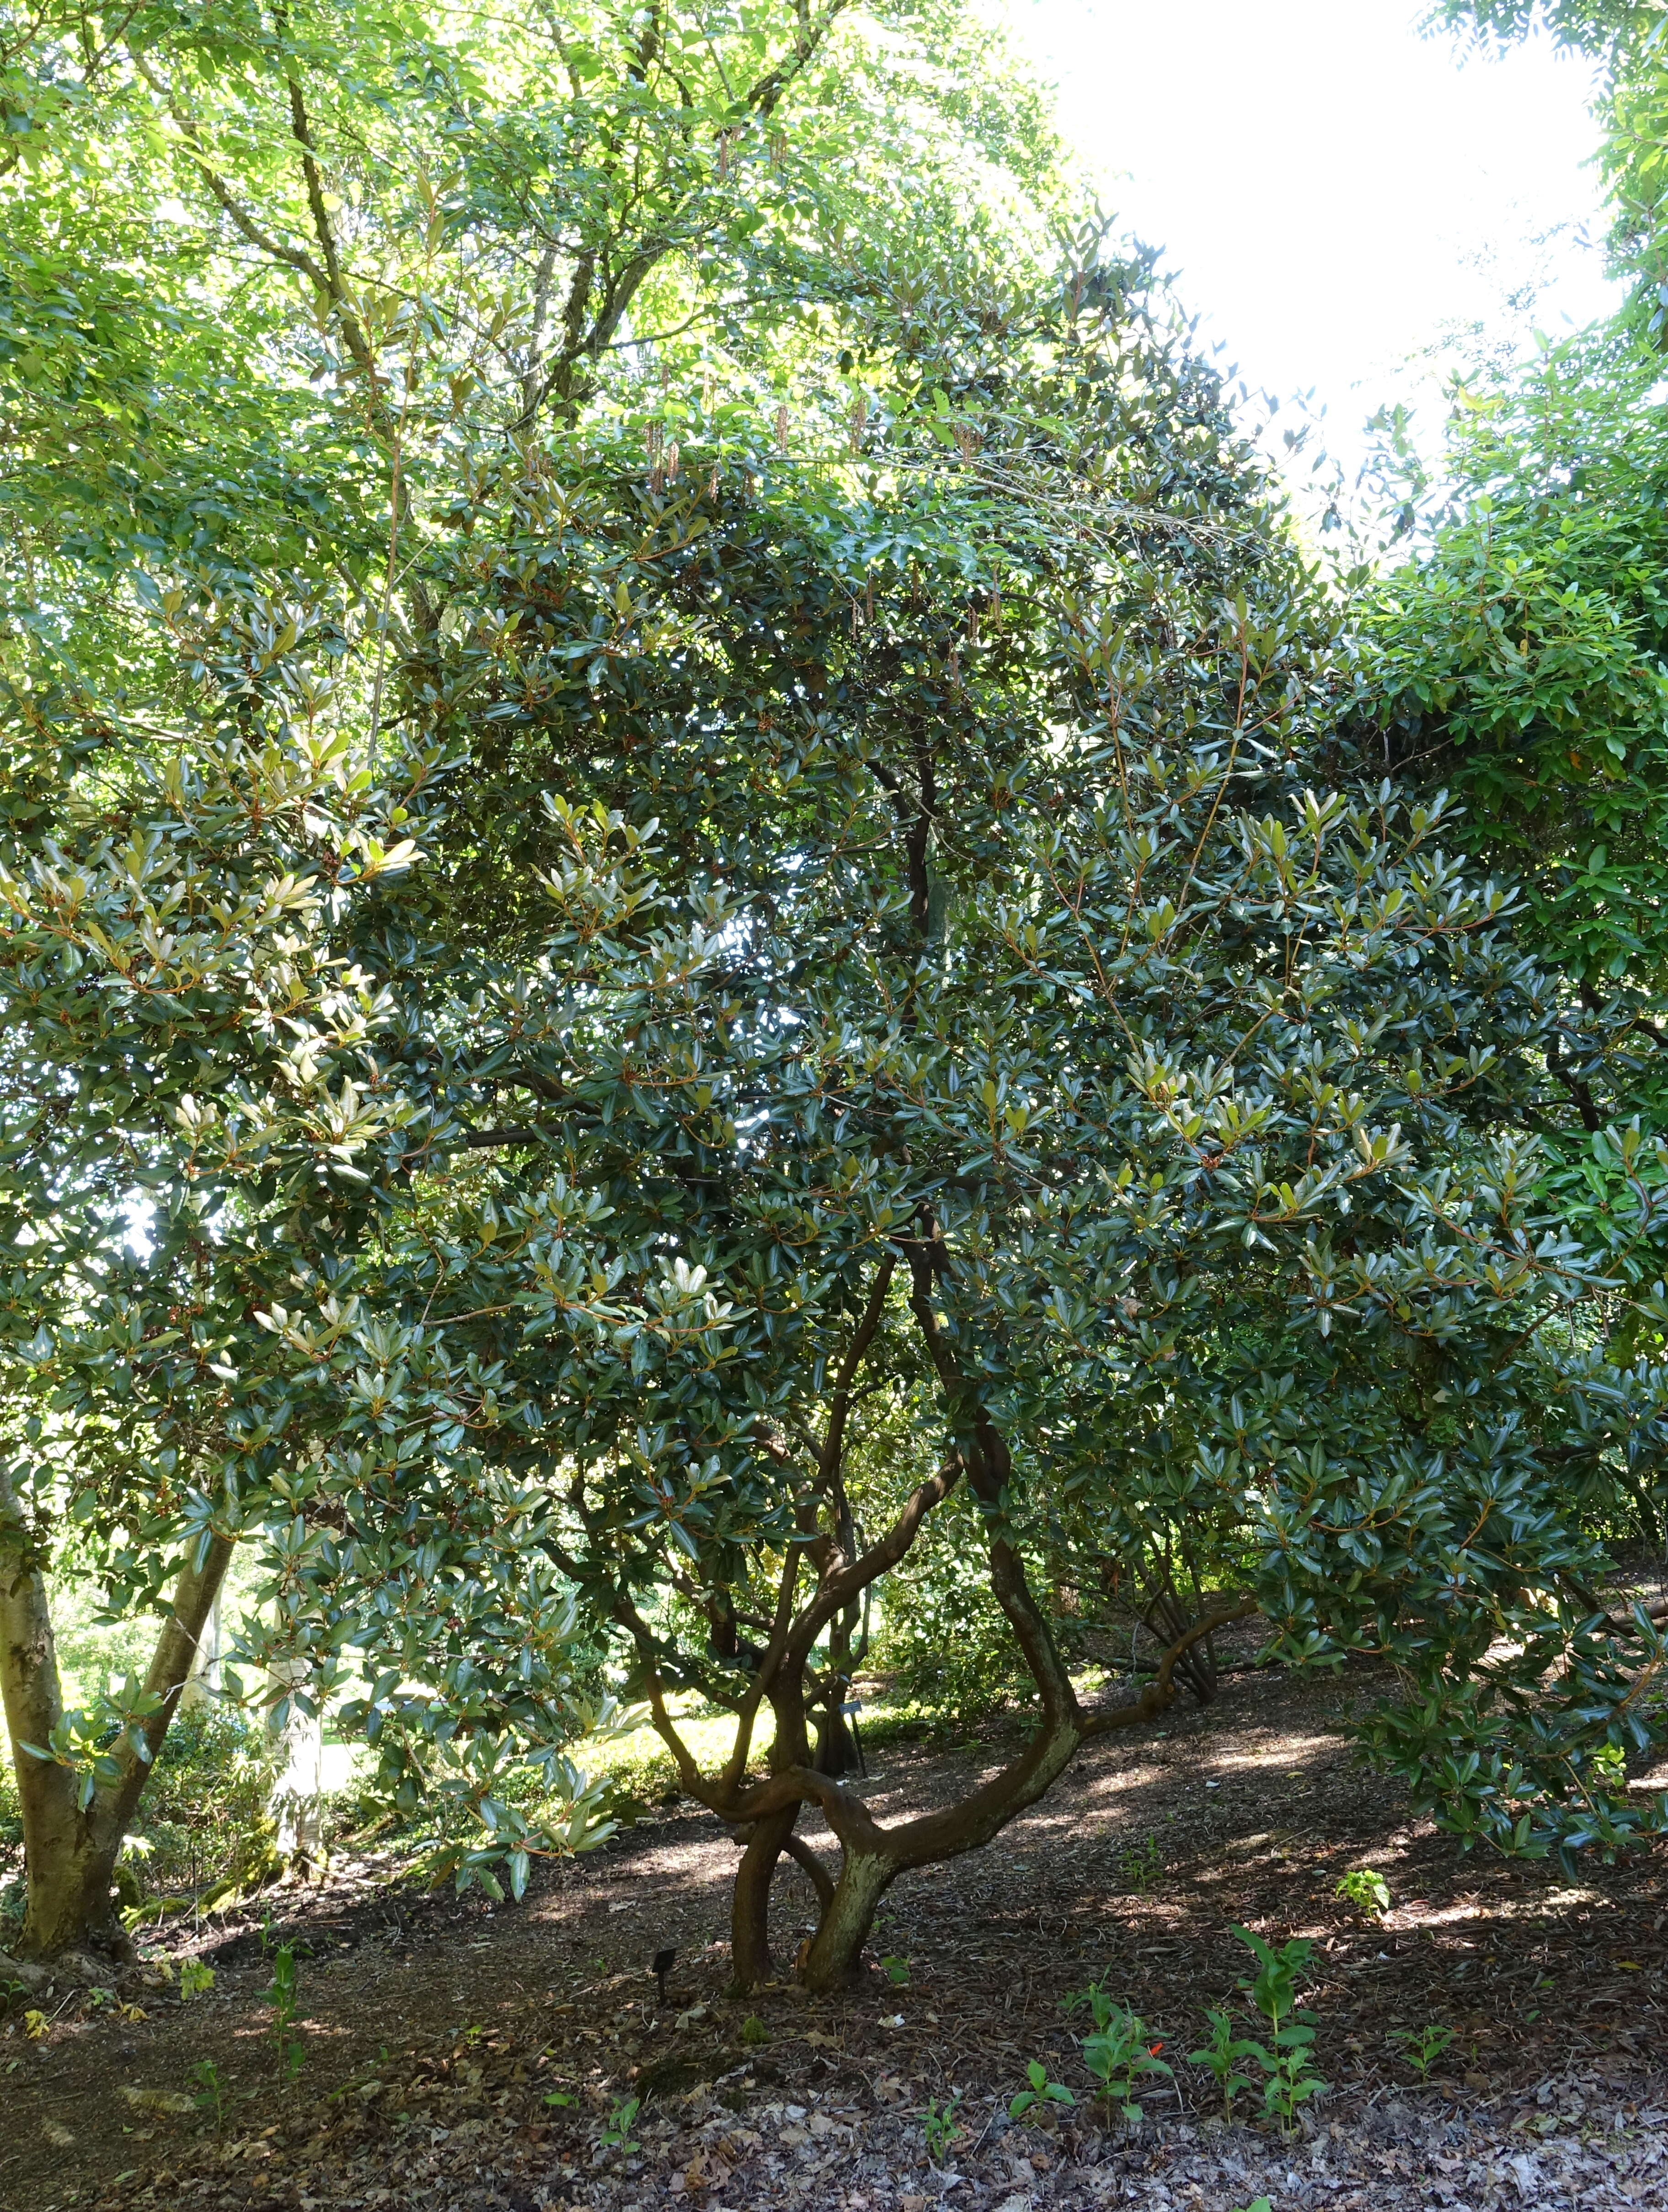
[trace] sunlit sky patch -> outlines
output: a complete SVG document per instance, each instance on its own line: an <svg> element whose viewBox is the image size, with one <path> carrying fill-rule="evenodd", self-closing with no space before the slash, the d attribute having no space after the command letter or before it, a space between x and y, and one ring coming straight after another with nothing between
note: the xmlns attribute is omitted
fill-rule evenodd
<svg viewBox="0 0 1668 2212"><path fill-rule="evenodd" d="M1409 362L1458 325L1482 322L1486 342L1530 344L1535 324L1554 336L1605 313L1621 295L1603 273L1604 214L1592 155L1598 134L1587 109L1592 66L1537 41L1501 58L1460 54L1449 37L1422 38L1404 0L1005 0L1022 46L1057 87L1061 125L1104 198L1135 234L1163 247L1188 306L1251 383L1286 396L1310 388L1328 411L1328 445L1352 465L1362 449L1361 423L1385 399L1415 401L1434 429L1435 375Z"/></svg>

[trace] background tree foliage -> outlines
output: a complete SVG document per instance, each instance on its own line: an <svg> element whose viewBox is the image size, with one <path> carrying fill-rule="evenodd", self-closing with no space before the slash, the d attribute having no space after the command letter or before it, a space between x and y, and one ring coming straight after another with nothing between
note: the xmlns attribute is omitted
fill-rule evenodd
<svg viewBox="0 0 1668 2212"><path fill-rule="evenodd" d="M1651 395L1659 365L1625 333L1606 333L1549 349L1527 370L1458 387L1446 465L1460 489L1434 517L1430 549L1386 580L1376 629L1384 657L1372 669L1385 702L1391 756L1403 772L1464 794L1471 848L1518 878L1531 904L1527 921L1545 955L1598 991L1627 981L1655 996L1664 975L1662 880L1668 726L1660 598L1665 474L1660 409ZM1425 485L1426 504L1440 500L1445 486Z"/></svg>
<svg viewBox="0 0 1668 2212"><path fill-rule="evenodd" d="M538 6L432 13L421 7L139 6L100 17L78 7L9 11L0 25L10 178L0 314L15 615L56 638L72 623L79 665L94 651L166 680L135 612L155 568L216 562L340 593L348 635L423 636L439 617L416 572L437 518L517 438L599 393L614 371L699 364L734 397L789 396L803 340L910 240L995 234L1005 197L1055 191L1040 105L1002 66L995 40L953 5L854 9L837 0L825 8L743 8L724 14Z"/></svg>
<svg viewBox="0 0 1668 2212"><path fill-rule="evenodd" d="M1404 782L1427 793L1446 787L1465 807L1455 837L1478 864L1518 881L1527 902L1519 936L1593 1004L1611 994L1633 1010L1613 1108L1587 1094L1572 1066L1554 1066L1590 1140L1573 1147L1554 1139L1551 1186L1566 1216L1606 1245L1619 1275L1647 1288L1664 1273L1659 1226L1628 1198L1623 1153L1600 1132L1610 1114L1635 1126L1633 1158L1661 1126L1665 774L1662 614L1656 582L1662 563L1661 281L1656 115L1668 97L1656 10L1598 6L1460 5L1431 15L1483 41L1507 41L1539 28L1603 62L1594 102L1616 216L1610 246L1614 266L1636 281L1631 302L1614 322L1555 343L1540 336L1526 359L1470 365L1452 378L1446 451L1434 466L1419 458L1403 421L1386 420L1385 459L1399 529L1413 550L1370 592L1365 609L1367 748ZM1649 1318L1616 1314L1617 1351L1626 1358ZM1655 1543L1663 1527L1659 1503L1641 1490L1638 1526Z"/></svg>

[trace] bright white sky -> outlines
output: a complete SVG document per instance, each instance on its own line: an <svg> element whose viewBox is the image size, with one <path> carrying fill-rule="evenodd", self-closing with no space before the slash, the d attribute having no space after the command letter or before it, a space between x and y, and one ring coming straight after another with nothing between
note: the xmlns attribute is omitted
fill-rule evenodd
<svg viewBox="0 0 1668 2212"><path fill-rule="evenodd" d="M1250 382L1285 396L1312 387L1328 411L1327 445L1342 459L1360 453L1360 422L1385 398L1423 398L1426 431L1435 429L1430 375L1402 366L1456 324L1476 322L1527 345L1532 323L1552 333L1604 313L1618 296L1602 276L1599 245L1605 226L1591 156L1598 132L1586 109L1591 67L1537 42L1499 59L1459 55L1448 38L1420 39L1413 0L1008 0L1010 19L1026 48L1058 89L1060 123L1111 206L1135 234L1163 247L1186 302ZM1532 314L1507 305L1513 288L1540 279Z"/></svg>

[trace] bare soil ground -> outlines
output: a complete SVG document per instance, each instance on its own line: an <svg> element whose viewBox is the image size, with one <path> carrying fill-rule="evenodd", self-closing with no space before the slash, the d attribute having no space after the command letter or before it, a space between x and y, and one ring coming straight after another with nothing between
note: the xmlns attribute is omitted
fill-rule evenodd
<svg viewBox="0 0 1668 2212"><path fill-rule="evenodd" d="M673 1811L537 1883L521 1906L421 1895L374 1861L338 1865L317 1889L277 1892L262 1908L173 1932L163 1956L210 1963L214 1989L188 2005L167 1988L143 1994L137 2021L66 1993L47 2034L30 2041L15 2015L0 2034L0 2203L9 2212L170 2207L170 2212L628 2212L683 2205L717 2212L804 2206L825 2212L1008 2212L1132 2203L1159 2212L1329 2206L1342 2212L1536 2206L1668 2208L1668 2052L1664 2014L1668 1854L1579 1872L1464 1857L1354 1763L1336 1729L1340 1687L1269 1672L1233 1674L1208 1711L1176 1711L1165 1731L1098 1747L993 1849L898 1885L876 1933L874 1967L849 1994L813 2000L785 1978L812 1909L801 1873L778 1881L776 1940L784 1982L744 2002L726 1999L727 1886L737 1849L709 1817ZM1233 1922L1316 1942L1317 2061L1332 2085L1289 2138L1273 2127L1223 2124L1209 2077L1188 2063L1206 2005L1230 2002L1248 1962ZM1155 2086L1138 2129L1097 2117L1062 1996L1109 1970L1111 1989L1142 2013L1177 2081ZM964 1790L1004 1748L996 1734L953 1750L887 1750L869 1791L882 1814ZM299 1959L303 2063L286 2084L271 2039L271 1951L287 1940ZM1010 2123L1006 2107L1035 2057L1081 2100L1041 2128ZM1374 1923L1335 1898L1340 1875L1366 1864L1386 1876L1393 1909ZM1388 2039L1434 2022L1456 2033L1422 2087ZM930 2162L921 2115L956 2094L957 2140ZM190 2105L202 2060L217 2069L224 2108ZM679 1954L662 2006L648 1962L668 1946ZM608 2142L610 2117L631 2098L638 2110Z"/></svg>

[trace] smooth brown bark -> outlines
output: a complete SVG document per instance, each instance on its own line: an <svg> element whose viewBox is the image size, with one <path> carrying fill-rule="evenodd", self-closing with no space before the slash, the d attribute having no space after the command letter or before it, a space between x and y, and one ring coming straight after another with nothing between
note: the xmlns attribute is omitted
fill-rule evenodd
<svg viewBox="0 0 1668 2212"><path fill-rule="evenodd" d="M893 1824L879 1824L862 1799L840 1781L804 1764L782 1765L765 1780L736 1790L704 1779L689 1759L685 1783L702 1802L746 1829L746 1848L735 1880L732 1915L734 1986L740 1992L770 1980L775 1971L768 1939L769 1893L776 1869L785 1853L812 1875L822 1909L818 1928L797 1968L807 1986L824 1991L843 1985L857 1972L879 1902L899 1875L979 1849L1046 1791L1079 1752L1100 1736L1151 1724L1163 1715L1178 1694L1176 1672L1192 1646L1222 1626L1255 1610L1249 1598L1234 1598L1211 1612L1167 1650L1155 1677L1129 1704L1099 1711L1060 1707L1056 1681L1038 1680L1045 1710L1019 1754L989 1780L954 1804ZM1026 1623L1026 1643L1053 1650L1046 1623L1014 1578L1023 1572L1011 1551L992 1560L993 1578ZM842 1863L835 1878L794 1829L802 1806L817 1804L843 1848Z"/></svg>
<svg viewBox="0 0 1668 2212"><path fill-rule="evenodd" d="M736 1790L706 1782L688 1761L694 1794L723 1815L749 1824L748 1839L733 1900L734 1985L740 1990L757 1986L775 1972L767 1937L770 1881L784 1851L812 1875L822 1909L817 1930L797 1969L808 1987L824 1990L841 1986L857 1972L880 1899L901 1874L981 1848L1020 1812L1041 1798L1079 1751L1099 1736L1150 1724L1162 1716L1178 1694L1176 1672L1196 1643L1254 1609L1249 1598L1229 1599L1193 1626L1166 1651L1157 1674L1132 1701L1106 1711L1085 1712L1077 1704L1048 1628L1026 1586L1018 1554L999 1536L989 1547L992 1580L1032 1662L1044 1711L1018 1756L979 1788L950 1807L883 1826L851 1789L806 1764L782 1764L765 1781ZM793 1828L805 1803L818 1804L843 1849L840 1870L834 1879ZM780 1711L790 1704L779 1685Z"/></svg>
<svg viewBox="0 0 1668 2212"><path fill-rule="evenodd" d="M791 1837L799 1810L797 1802L757 1821L746 1838L742 1861L734 1879L732 1900L732 1941L733 1985L739 1993L757 1987L773 1978L773 1966L768 1927L770 1893L776 1865Z"/></svg>

